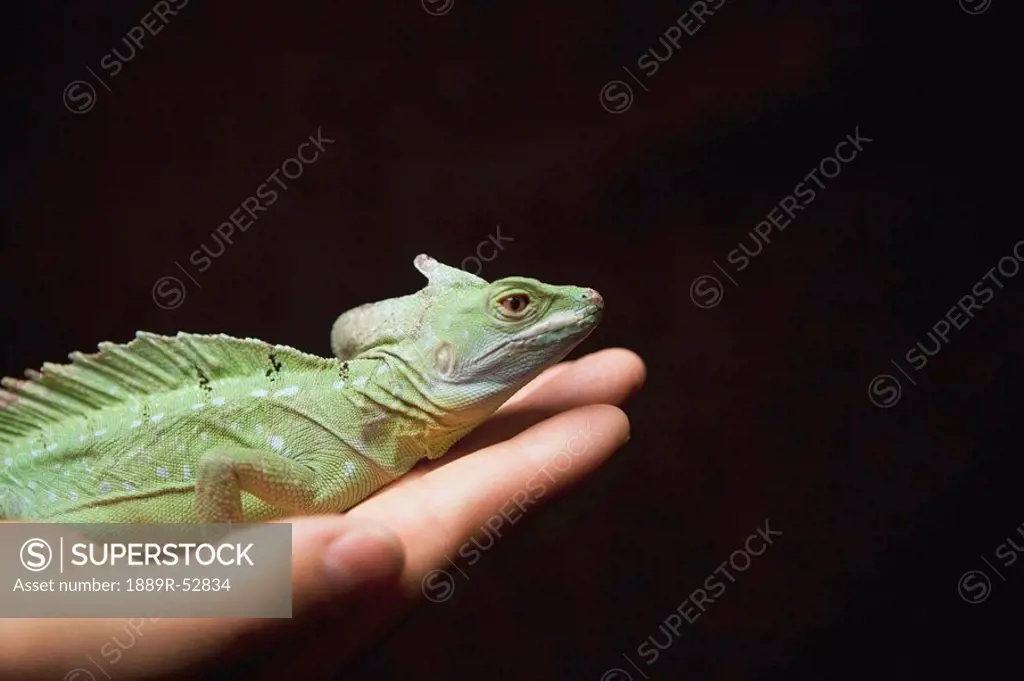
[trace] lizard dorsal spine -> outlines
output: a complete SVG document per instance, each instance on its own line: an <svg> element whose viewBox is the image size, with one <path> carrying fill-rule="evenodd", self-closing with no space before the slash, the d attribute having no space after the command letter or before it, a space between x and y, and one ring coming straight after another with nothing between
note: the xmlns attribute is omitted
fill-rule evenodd
<svg viewBox="0 0 1024 681"><path fill-rule="evenodd" d="M222 379L250 377L262 373L329 369L334 361L305 353L290 347L247 338L243 339L225 335L179 334L170 337L140 331L134 340L126 344L100 343L98 354L71 353L71 364L44 364L42 371L26 370L26 379L3 378L0 393L0 449L33 438L74 417L87 417L105 409L135 404L144 399L182 389L200 387Z"/></svg>

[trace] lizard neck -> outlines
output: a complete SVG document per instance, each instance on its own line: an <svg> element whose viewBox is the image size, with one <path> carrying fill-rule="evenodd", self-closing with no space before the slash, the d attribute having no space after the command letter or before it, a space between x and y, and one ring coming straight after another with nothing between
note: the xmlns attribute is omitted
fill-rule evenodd
<svg viewBox="0 0 1024 681"><path fill-rule="evenodd" d="M357 359L340 363L340 373L355 376L351 381L352 387L358 390L360 400L370 403L375 410L387 413L391 426L420 439L424 457L432 459L440 457L456 442L493 414L519 388L496 381L461 383L439 379L435 374L393 352L382 350L369 350Z"/></svg>

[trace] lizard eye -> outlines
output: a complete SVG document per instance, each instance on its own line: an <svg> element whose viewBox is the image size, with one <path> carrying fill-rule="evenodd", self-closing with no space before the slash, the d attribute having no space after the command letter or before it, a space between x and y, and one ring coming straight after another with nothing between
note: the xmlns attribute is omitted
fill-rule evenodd
<svg viewBox="0 0 1024 681"><path fill-rule="evenodd" d="M512 294L499 300L499 304L504 314L511 317L520 317L525 313L530 303L530 299L528 295L524 294Z"/></svg>

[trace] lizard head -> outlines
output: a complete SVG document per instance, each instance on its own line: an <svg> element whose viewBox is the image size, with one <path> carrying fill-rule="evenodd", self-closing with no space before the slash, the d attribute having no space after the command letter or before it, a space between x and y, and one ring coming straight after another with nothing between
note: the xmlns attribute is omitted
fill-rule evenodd
<svg viewBox="0 0 1024 681"><path fill-rule="evenodd" d="M336 322L333 343L337 354L339 349L399 359L416 374L417 390L451 414L470 416L497 406L546 368L561 360L594 330L602 317L603 299L594 289L564 285L552 285L527 277L509 277L489 282L471 273L441 263L423 254L414 259L415 267L428 278L428 285L417 293L352 310ZM359 334L359 329L374 329L372 333Z"/></svg>
<svg viewBox="0 0 1024 681"><path fill-rule="evenodd" d="M422 292L426 302L423 318L423 331L417 343L433 359L429 363L438 382L451 386L491 386L487 393L516 390L547 367L561 360L597 326L602 316L603 299L595 290L583 287L552 285L528 277L508 277L489 283L473 275L455 269L461 274L445 273L452 279L438 286L433 282ZM434 268L446 267L435 261ZM474 282L460 275L473 276Z"/></svg>
<svg viewBox="0 0 1024 681"><path fill-rule="evenodd" d="M419 332L412 340L423 360L419 365L434 387L431 397L454 411L470 400L482 403L495 399L501 402L546 368L558 362L591 333L601 320L604 299L593 289L566 285L552 285L528 277L509 277L490 282L470 273L444 265L422 254L415 261L416 267L428 277L428 286L419 292L423 306Z"/></svg>

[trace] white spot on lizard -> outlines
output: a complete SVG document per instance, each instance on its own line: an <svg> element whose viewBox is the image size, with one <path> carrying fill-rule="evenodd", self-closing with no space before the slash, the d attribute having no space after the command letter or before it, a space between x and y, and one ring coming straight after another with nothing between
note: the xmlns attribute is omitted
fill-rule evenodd
<svg viewBox="0 0 1024 681"><path fill-rule="evenodd" d="M345 382L344 380L341 380L337 381L332 384L332 388L337 391L338 390L340 390L345 387Z"/></svg>
<svg viewBox="0 0 1024 681"><path fill-rule="evenodd" d="M68 494L68 499L71 501L76 501L79 497L78 493L74 491L70 491Z"/></svg>
<svg viewBox="0 0 1024 681"><path fill-rule="evenodd" d="M346 477L351 477L354 473L356 468L353 462L347 461L343 467L343 472Z"/></svg>
<svg viewBox="0 0 1024 681"><path fill-rule="evenodd" d="M31 481L28 481L27 485L30 490L35 491L37 486L37 482L33 480L29 480Z"/></svg>
<svg viewBox="0 0 1024 681"><path fill-rule="evenodd" d="M186 465L182 467L182 475L183 479L187 480L191 480L191 470L190 466Z"/></svg>
<svg viewBox="0 0 1024 681"><path fill-rule="evenodd" d="M100 493L108 493L111 489L111 484L105 481L100 483L99 488Z"/></svg>
<svg viewBox="0 0 1024 681"><path fill-rule="evenodd" d="M211 404L216 406L220 406L224 404L225 402L225 398L223 397L216 397L211 400Z"/></svg>
<svg viewBox="0 0 1024 681"><path fill-rule="evenodd" d="M359 376L353 380L353 385L358 388L361 388L365 386L367 382L367 378L364 376Z"/></svg>
<svg viewBox="0 0 1024 681"><path fill-rule="evenodd" d="M94 436L99 437L103 437L101 436L105 435L106 431L105 429L101 429L94 432Z"/></svg>
<svg viewBox="0 0 1024 681"><path fill-rule="evenodd" d="M53 490L49 490L47 494L47 499L50 501L54 501L57 499L57 495Z"/></svg>
<svg viewBox="0 0 1024 681"><path fill-rule="evenodd" d="M122 486L125 491L130 492L134 491L134 486L129 482L123 482Z"/></svg>
<svg viewBox="0 0 1024 681"><path fill-rule="evenodd" d="M278 435L272 435L267 438L267 442L270 447L276 451L280 451L284 444L283 438Z"/></svg>
<svg viewBox="0 0 1024 681"><path fill-rule="evenodd" d="M264 389L257 389L250 392L251 396L256 397L265 397L270 393Z"/></svg>
<svg viewBox="0 0 1024 681"><path fill-rule="evenodd" d="M161 413L153 415L150 419L152 423L158 423L163 420L164 416L164 414L162 413Z"/></svg>
<svg viewBox="0 0 1024 681"><path fill-rule="evenodd" d="M282 389L275 392L273 396L277 397L292 396L296 395L299 391L299 387L294 385Z"/></svg>
<svg viewBox="0 0 1024 681"><path fill-rule="evenodd" d="M5 466L9 466L13 465L13 459L10 457L8 457L4 459Z"/></svg>
<svg viewBox="0 0 1024 681"><path fill-rule="evenodd" d="M206 406L205 403L200 402L195 404L190 407L191 410L196 411L203 409Z"/></svg>
<svg viewBox="0 0 1024 681"><path fill-rule="evenodd" d="M142 425L142 421L140 420L134 420L130 425L131 428L137 428Z"/></svg>
<svg viewBox="0 0 1024 681"><path fill-rule="evenodd" d="M46 451L53 451L57 449L59 444L55 443L46 446Z"/></svg>
<svg viewBox="0 0 1024 681"><path fill-rule="evenodd" d="M169 473L167 469L163 467L157 467L155 472L157 476L161 478L165 478L165 479L169 477Z"/></svg>

